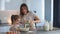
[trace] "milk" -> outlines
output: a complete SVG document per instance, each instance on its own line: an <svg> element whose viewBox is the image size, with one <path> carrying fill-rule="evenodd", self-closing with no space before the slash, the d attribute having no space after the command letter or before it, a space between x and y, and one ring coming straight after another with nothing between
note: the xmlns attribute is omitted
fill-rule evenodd
<svg viewBox="0 0 60 34"><path fill-rule="evenodd" d="M47 20L44 24L43 28L45 31L49 31L49 24Z"/></svg>
<svg viewBox="0 0 60 34"><path fill-rule="evenodd" d="M50 20L49 25L49 29L50 31L53 30L53 24Z"/></svg>

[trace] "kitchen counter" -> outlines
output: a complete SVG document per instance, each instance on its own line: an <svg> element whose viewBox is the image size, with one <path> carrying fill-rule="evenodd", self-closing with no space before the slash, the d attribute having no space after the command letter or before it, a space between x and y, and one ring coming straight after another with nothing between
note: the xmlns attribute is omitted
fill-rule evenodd
<svg viewBox="0 0 60 34"><path fill-rule="evenodd" d="M47 32L41 29L33 31L32 33L32 31L26 32L19 32L22 34L60 34L60 28L54 28L54 30L50 31ZM0 34L7 34L5 33L10 31L9 30L10 26L6 25L7 26L3 25L5 26L0 26Z"/></svg>
<svg viewBox="0 0 60 34"><path fill-rule="evenodd" d="M42 31L38 31L31 33L26 32L22 32L19 34L60 34L60 30L55 30L57 31L47 31L49 32ZM6 32L0 32L0 34L6 34Z"/></svg>

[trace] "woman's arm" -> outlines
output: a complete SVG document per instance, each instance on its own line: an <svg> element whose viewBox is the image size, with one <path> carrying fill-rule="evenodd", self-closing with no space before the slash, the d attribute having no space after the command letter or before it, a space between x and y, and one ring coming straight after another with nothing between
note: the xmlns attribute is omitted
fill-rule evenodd
<svg viewBox="0 0 60 34"><path fill-rule="evenodd" d="M35 15L34 20L30 20L30 29L32 30L36 29L36 23L40 23L41 22L39 18L36 16Z"/></svg>
<svg viewBox="0 0 60 34"><path fill-rule="evenodd" d="M30 13L32 17L33 15L33 21L34 23L38 23L41 22L41 21L37 15L32 12Z"/></svg>

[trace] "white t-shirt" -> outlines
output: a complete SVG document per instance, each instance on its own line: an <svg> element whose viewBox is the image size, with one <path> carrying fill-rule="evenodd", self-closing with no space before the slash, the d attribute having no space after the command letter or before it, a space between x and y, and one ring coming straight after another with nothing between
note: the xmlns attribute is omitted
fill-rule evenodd
<svg viewBox="0 0 60 34"><path fill-rule="evenodd" d="M36 15L34 13L30 12L27 13L27 14L22 17L21 18L22 22L25 18L25 20L34 20Z"/></svg>
<svg viewBox="0 0 60 34"><path fill-rule="evenodd" d="M21 16L21 21L24 22L24 20L34 20L36 16L33 12L29 11L27 14L22 17ZM32 26L35 27L35 23L33 23Z"/></svg>

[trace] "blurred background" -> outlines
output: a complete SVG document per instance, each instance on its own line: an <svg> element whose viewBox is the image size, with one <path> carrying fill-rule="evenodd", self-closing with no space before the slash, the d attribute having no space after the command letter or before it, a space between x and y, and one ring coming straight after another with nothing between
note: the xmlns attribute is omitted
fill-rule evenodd
<svg viewBox="0 0 60 34"><path fill-rule="evenodd" d="M20 6L22 3L26 3L28 6L29 10L36 14L40 19L41 21L41 23L38 23L37 26L43 26L44 22L47 21L54 23L53 22L53 0L0 0L0 19L1 23L6 23L11 24L11 15L15 14L13 15L18 14L19 14Z"/></svg>

